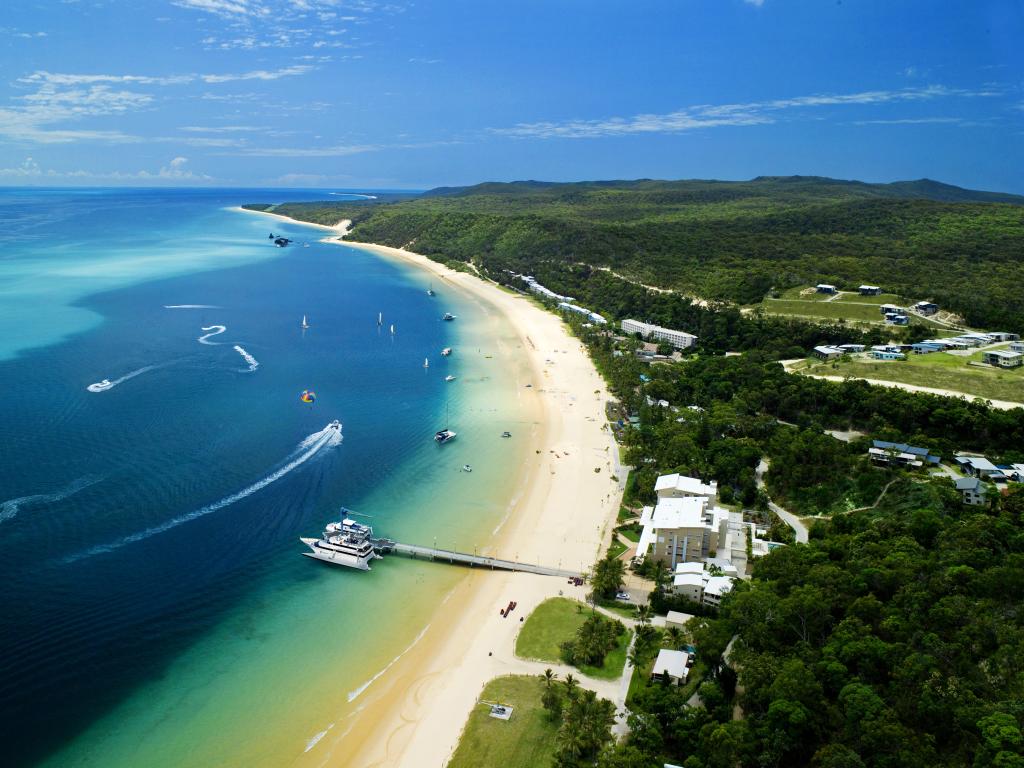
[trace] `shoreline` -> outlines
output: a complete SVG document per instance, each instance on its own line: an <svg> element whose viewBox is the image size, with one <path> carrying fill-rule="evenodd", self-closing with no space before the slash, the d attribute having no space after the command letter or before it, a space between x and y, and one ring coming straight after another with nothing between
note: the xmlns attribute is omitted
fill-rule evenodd
<svg viewBox="0 0 1024 768"><path fill-rule="evenodd" d="M604 418L604 403L610 395L581 343L569 334L560 318L537 307L527 298L505 290L470 273L456 271L417 253L387 246L344 240L349 223L346 219L335 226L312 225L335 234L320 241L357 248L422 269L436 279L483 302L504 316L519 338L532 374L532 386L519 396L533 400L539 426L529 438L533 452L517 471L522 492L510 502L511 511L495 530L487 549L494 556L586 570L595 562L615 520L621 493L616 474L614 441ZM486 681L509 671L520 619L545 599L563 594L582 599L587 590L553 577L469 570L435 612L421 637L365 693L366 700L346 731L329 738L328 753L311 759L315 765L408 766L443 765L454 751L473 706ZM508 620L497 613L512 599L519 604ZM296 224L307 224L278 214L264 214Z"/></svg>

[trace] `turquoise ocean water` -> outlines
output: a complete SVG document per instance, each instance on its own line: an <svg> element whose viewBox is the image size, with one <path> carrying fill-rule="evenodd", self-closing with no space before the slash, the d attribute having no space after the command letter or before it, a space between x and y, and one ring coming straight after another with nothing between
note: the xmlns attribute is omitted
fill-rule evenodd
<svg viewBox="0 0 1024 768"><path fill-rule="evenodd" d="M0 192L0 543L0 726L7 765L111 766L291 765L311 761L352 722L368 684L415 640L462 572L457 569L390 558L363 575L301 558L300 535L316 535L342 504L368 514L379 533L414 542L485 548L516 494L515 471L532 428L519 401L528 375L515 334L490 308L435 281L429 298L427 275L360 250L317 242L323 232L227 209L240 203L325 198L324 192L257 190L4 190ZM441 448L430 439L448 412L459 439ZM266 238L270 231L294 238L295 244L279 250ZM333 441L324 429L333 418L343 422L343 441ZM312 407L298 401L305 388L318 394ZM106 379L115 385L95 393L86 387ZM453 324L439 320L445 310L459 315Z"/></svg>

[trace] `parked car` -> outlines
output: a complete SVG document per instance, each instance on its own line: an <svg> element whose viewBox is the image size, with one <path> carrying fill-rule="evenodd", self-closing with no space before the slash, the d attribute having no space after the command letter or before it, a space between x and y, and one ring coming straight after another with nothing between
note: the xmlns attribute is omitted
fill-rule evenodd
<svg viewBox="0 0 1024 768"><path fill-rule="evenodd" d="M616 594L615 599L625 601L630 601L631 598L628 592L621 591Z"/></svg>

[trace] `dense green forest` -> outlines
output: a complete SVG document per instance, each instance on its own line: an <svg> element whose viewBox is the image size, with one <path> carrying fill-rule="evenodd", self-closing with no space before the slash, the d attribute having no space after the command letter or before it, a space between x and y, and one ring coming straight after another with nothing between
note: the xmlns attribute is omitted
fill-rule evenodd
<svg viewBox="0 0 1024 768"><path fill-rule="evenodd" d="M783 548L757 561L752 581L741 583L723 601L720 618L696 627L697 650L715 671L699 690L704 707L686 707L671 687L652 686L634 702L629 742L609 750L598 764L605 768L661 767L666 760L689 768L768 768L809 765L818 768L923 768L960 766L1018 768L1024 764L1024 665L1024 623L1020 608L1024 592L1024 490L1018 490L989 508L964 507L944 482L899 481L876 510L836 516L816 528L810 544ZM736 637L728 668L721 659L731 636ZM741 706L744 719L733 719L733 704Z"/></svg>
<svg viewBox="0 0 1024 768"><path fill-rule="evenodd" d="M810 177L763 177L747 182L689 181L592 182L572 184L523 182L437 189L416 199L398 202L332 202L252 206L309 221L333 224L344 217L354 222L353 239L404 247L444 260L471 261L496 280L509 271L533 274L556 290L567 292L594 268L608 269L633 281L703 298L748 304L760 301L770 290L825 281L852 288L866 281L907 297L929 298L963 315L972 326L1024 332L1024 298L1018 278L1024 254L1024 198L965 190L929 181L877 185ZM593 308L616 316L616 306L596 296Z"/></svg>

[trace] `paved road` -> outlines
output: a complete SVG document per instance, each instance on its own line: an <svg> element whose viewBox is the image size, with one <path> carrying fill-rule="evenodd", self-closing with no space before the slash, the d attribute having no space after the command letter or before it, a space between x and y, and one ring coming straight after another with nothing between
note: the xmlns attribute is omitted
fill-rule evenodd
<svg viewBox="0 0 1024 768"><path fill-rule="evenodd" d="M808 529L798 517L779 506L773 502L769 500L769 509L793 529L798 543L807 543L808 539ZM764 475L768 468L768 464L766 460L762 459L755 471L756 483L758 487L763 489L765 486L764 479Z"/></svg>

